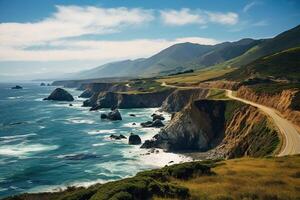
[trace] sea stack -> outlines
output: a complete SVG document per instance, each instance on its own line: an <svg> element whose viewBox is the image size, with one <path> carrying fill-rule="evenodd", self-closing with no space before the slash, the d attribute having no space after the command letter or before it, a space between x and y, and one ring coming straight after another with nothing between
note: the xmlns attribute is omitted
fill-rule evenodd
<svg viewBox="0 0 300 200"><path fill-rule="evenodd" d="M65 90L61 88L57 88L46 98L44 98L44 100L48 100L63 101L74 101L74 99L72 95L68 92Z"/></svg>
<svg viewBox="0 0 300 200"><path fill-rule="evenodd" d="M11 88L12 89L23 89L21 86L17 85L16 86Z"/></svg>

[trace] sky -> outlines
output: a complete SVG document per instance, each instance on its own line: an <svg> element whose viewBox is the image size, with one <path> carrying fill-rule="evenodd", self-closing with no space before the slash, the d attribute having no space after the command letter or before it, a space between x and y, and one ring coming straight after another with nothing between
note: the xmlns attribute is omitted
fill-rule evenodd
<svg viewBox="0 0 300 200"><path fill-rule="evenodd" d="M34 78L75 72L95 67L108 62L129 59L135 59L143 57L148 57L173 44L183 42L190 42L202 44L214 44L226 41L234 41L244 38L269 38L300 24L300 0L238 0L188 0L153 0L149 1L133 0L28 0L0 0L0 77L19 76Z"/></svg>

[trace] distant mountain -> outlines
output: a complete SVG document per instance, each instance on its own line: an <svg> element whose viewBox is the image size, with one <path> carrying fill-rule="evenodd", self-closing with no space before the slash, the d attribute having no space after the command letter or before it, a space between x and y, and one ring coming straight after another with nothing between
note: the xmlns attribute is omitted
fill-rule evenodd
<svg viewBox="0 0 300 200"><path fill-rule="evenodd" d="M198 63L203 65L206 66L211 66L231 59L241 55L243 54L251 48L263 42L263 40L255 40L248 38L244 39L243 39L236 42L227 42L219 44L214 46L213 50L207 53L199 58Z"/></svg>
<svg viewBox="0 0 300 200"><path fill-rule="evenodd" d="M135 60L127 60L105 64L90 70L83 71L75 74L70 78L79 79L85 79L107 77L138 76L152 76L161 75L180 72L189 69L198 69L219 64L222 66L231 66L238 67L249 63L261 57L290 48L300 46L300 26L299 26L282 33L275 37L270 39L256 40L247 38L234 42L226 42L215 45L203 45L191 43L182 43L173 45L148 58L144 58Z"/></svg>
<svg viewBox="0 0 300 200"><path fill-rule="evenodd" d="M261 78L266 79L264 78L284 79L294 81L300 81L300 47L296 47L298 48L293 48L277 53L268 56L262 57L246 65L241 67L236 70L225 75L224 78L232 80L236 80L240 81L249 78Z"/></svg>
<svg viewBox="0 0 300 200"><path fill-rule="evenodd" d="M215 45L203 45L191 43L182 43L173 45L150 57L145 59L127 60L109 63L90 70L83 71L76 74L75 77L83 79L88 78L110 77L117 76L153 76L159 74L164 74L178 72L188 69L197 69L213 65L227 60L240 55L260 42L259 40L248 39L244 39L236 42L227 42Z"/></svg>
<svg viewBox="0 0 300 200"><path fill-rule="evenodd" d="M224 63L224 65L228 65L232 66L237 67L247 64L263 56L282 51L291 48L300 46L300 25L296 26L296 27L282 33L271 39L264 40L264 41L248 50L247 52L242 55L235 58Z"/></svg>

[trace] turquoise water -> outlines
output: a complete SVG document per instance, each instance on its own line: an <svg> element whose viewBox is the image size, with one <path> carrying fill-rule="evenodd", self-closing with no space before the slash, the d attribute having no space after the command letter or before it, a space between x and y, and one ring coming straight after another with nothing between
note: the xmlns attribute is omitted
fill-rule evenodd
<svg viewBox="0 0 300 200"><path fill-rule="evenodd" d="M109 139L110 134L123 134L127 137L132 132L140 135L143 141L150 138L160 130L156 129L144 129L139 126L140 123L151 119L150 115L158 109L120 109L124 120L112 122L100 120L100 112L109 112L108 108L91 113L87 108L81 107L83 99L77 97L81 91L67 89L76 99L71 108L67 102L42 101L42 99L50 94L54 87L43 87L33 83L22 84L24 90L15 90L9 89L15 84L0 84L0 198L11 195L26 192L32 192L51 191L71 185L79 185L86 186L98 182L105 182L131 176L142 170L162 166L171 161L179 162L184 159L181 155L161 152L157 154L146 155L147 150L140 149L139 146L132 146L127 144L127 140L115 141ZM128 116L136 113L136 117ZM134 121L138 125L131 125Z"/></svg>

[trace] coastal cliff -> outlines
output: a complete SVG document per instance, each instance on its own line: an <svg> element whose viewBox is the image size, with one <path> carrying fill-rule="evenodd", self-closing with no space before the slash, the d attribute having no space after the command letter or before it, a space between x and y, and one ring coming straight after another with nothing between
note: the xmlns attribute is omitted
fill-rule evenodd
<svg viewBox="0 0 300 200"><path fill-rule="evenodd" d="M237 96L248 100L274 108L281 112L283 116L292 122L300 127L300 91L296 89L281 90L283 91L276 93L257 92L247 87L243 86L239 88L237 92Z"/></svg>
<svg viewBox="0 0 300 200"><path fill-rule="evenodd" d="M177 112L183 109L189 102L194 101L200 99L206 98L209 93L209 90L207 89L177 89L169 95L163 103L161 107L161 110L173 113L173 112Z"/></svg>
<svg viewBox="0 0 300 200"><path fill-rule="evenodd" d="M93 96L90 100L91 105L95 108L109 108L113 107L124 108L143 108L160 107L165 99L166 99L173 90L172 89L168 89L163 91L144 93L136 93L138 94L132 93L110 92L111 91L105 92L101 92L97 97Z"/></svg>
<svg viewBox="0 0 300 200"><path fill-rule="evenodd" d="M162 148L168 151L206 151L215 148L213 154L217 157L228 158L237 157L241 157L245 155L252 156L263 156L272 154L276 150L279 140L277 132L270 124L267 117L254 107L231 100L227 101L219 100L197 100L192 102L174 116L170 123L164 128L151 140L146 141L142 147L147 148L154 148L152 147Z"/></svg>

